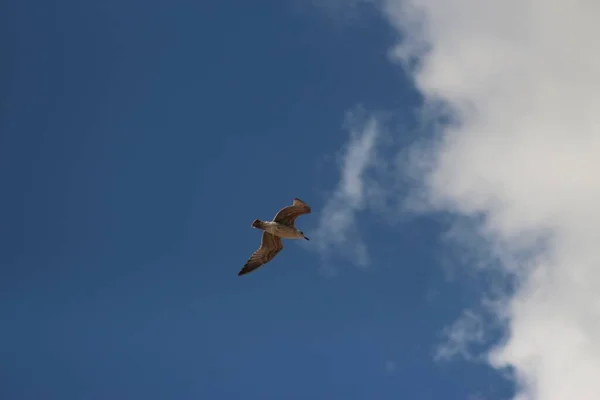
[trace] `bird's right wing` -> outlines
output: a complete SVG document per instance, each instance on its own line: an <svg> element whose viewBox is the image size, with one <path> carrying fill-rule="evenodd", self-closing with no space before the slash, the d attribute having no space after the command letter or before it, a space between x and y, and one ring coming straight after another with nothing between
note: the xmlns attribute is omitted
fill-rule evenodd
<svg viewBox="0 0 600 400"><path fill-rule="evenodd" d="M239 276L249 273L270 261L283 249L282 239L265 231L262 233L261 246L253 253L244 266L238 273Z"/></svg>

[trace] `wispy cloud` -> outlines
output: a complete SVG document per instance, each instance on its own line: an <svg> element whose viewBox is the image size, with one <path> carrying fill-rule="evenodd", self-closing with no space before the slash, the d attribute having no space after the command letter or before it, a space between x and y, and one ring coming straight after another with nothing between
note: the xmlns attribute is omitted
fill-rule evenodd
<svg viewBox="0 0 600 400"><path fill-rule="evenodd" d="M365 121L354 122L350 124L350 138L342 157L340 167L340 179L338 184L331 194L320 214L318 226L314 235L320 252L325 259L329 259L333 253L344 256L359 266L365 267L369 261L369 252L360 234L356 221L358 214L367 207L370 198L375 195L373 191L375 187L366 173L377 164L377 144L380 137L379 127L376 119L370 118Z"/></svg>
<svg viewBox="0 0 600 400"><path fill-rule="evenodd" d="M390 375L395 373L397 369L397 364L395 361L391 360L387 360L385 363L385 369L388 374L390 374Z"/></svg>
<svg viewBox="0 0 600 400"><path fill-rule="evenodd" d="M484 330L482 318L477 314L469 310L465 310L460 318L459 318L448 328L444 329L444 341L440 344L436 350L435 357L436 360L448 360L453 358L459 356L467 360L473 360L477 359L477 353L472 351L470 347L473 344L480 344L484 342Z"/></svg>

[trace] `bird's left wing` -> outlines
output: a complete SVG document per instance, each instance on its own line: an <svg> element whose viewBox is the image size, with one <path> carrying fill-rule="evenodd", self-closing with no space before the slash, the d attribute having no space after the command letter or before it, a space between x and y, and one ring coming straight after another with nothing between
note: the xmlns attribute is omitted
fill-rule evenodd
<svg viewBox="0 0 600 400"><path fill-rule="evenodd" d="M244 266L238 273L239 276L249 273L272 260L283 248L282 239L265 231L262 233L261 246L253 253Z"/></svg>

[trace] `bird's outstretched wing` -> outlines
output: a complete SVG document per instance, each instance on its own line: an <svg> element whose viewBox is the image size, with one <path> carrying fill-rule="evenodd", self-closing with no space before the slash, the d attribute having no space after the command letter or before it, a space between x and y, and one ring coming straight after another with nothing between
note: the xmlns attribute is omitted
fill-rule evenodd
<svg viewBox="0 0 600 400"><path fill-rule="evenodd" d="M258 268L273 259L283 248L282 239L265 231L262 235L260 247L253 253L244 266L238 273L238 276L246 274Z"/></svg>
<svg viewBox="0 0 600 400"><path fill-rule="evenodd" d="M273 221L285 225L290 226L294 226L295 220L298 216L311 213L311 208L305 203L301 199L295 198L292 205L287 207L282 208L274 217Z"/></svg>

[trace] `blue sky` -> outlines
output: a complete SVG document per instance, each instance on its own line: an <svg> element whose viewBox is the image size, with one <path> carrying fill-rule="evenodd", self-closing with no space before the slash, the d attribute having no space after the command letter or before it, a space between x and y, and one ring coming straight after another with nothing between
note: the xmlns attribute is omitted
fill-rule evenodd
<svg viewBox="0 0 600 400"><path fill-rule="evenodd" d="M449 275L443 261L448 255L439 239L447 224L437 216L411 216L387 225L384 216L357 206L347 243L327 243L327 257L320 252L318 239L327 240L326 214L334 209L350 145L353 129L360 139L366 124L345 122L358 109L394 113L396 148L418 138L420 95L410 79L387 56L398 35L377 12L366 12L357 20L335 19L335 8L327 10L287 1L201 3L188 1L51 2L7 1L0 8L0 46L5 57L1 74L0 161L2 239L0 293L0 397L7 400L72 399L325 399L504 399L512 396L512 385L484 363L435 360L444 329L477 299L472 287ZM312 206L313 213L296 222L312 240L306 243L286 242L284 250L273 262L242 278L235 275L260 242L260 233L249 226L254 218L268 219L297 196ZM368 265L356 266L349 250L360 242L370 249ZM392 157L392 150L378 146L381 157Z"/></svg>

